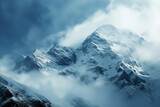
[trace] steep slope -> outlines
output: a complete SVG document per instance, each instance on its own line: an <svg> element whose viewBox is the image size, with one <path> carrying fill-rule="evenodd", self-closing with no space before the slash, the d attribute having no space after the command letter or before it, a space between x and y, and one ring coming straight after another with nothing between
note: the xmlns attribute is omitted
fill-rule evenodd
<svg viewBox="0 0 160 107"><path fill-rule="evenodd" d="M41 69L50 68L54 68L59 70L60 69L75 63L76 61L76 57L75 52L72 48L68 47L61 46L55 45L46 53L44 52L39 51L41 50L36 49L31 55L25 56L20 56L18 60L17 59L16 64L14 68L15 71L20 73L24 72L39 71Z"/></svg>
<svg viewBox="0 0 160 107"><path fill-rule="evenodd" d="M63 66L67 66L71 64L76 62L76 56L74 50L72 48L61 46L56 45L52 47L47 53L55 60L58 65Z"/></svg>
<svg viewBox="0 0 160 107"><path fill-rule="evenodd" d="M17 58L16 64L14 68L14 70L16 70L18 72L26 72L31 71L35 70L33 71L39 70L48 66L49 64L49 62L50 64L52 60L47 54L36 49L31 55L25 56L20 56L18 60Z"/></svg>
<svg viewBox="0 0 160 107"><path fill-rule="evenodd" d="M127 92L128 96L133 95L138 91L148 92L150 91L150 87L148 82L150 77L140 66L138 62L134 56L136 53L136 47L147 44L145 40L137 35L132 33L128 31L120 30L110 25L106 25L100 27L94 32L89 36L86 39L77 49L73 49L69 47L54 45L48 52L44 53L37 50L31 55L22 58L16 65L15 69L20 72L27 71L31 71L43 69L56 69L60 75L71 76L71 75L75 76L85 83L89 83L94 82L97 78L102 78L106 81L110 81L117 85L121 90L123 92Z"/></svg>
<svg viewBox="0 0 160 107"><path fill-rule="evenodd" d="M124 59L126 58L130 58L134 57L135 51L136 53L136 48L141 46L149 44L148 42L143 39L143 38L136 34L126 30L120 30L111 25L104 25L100 27L94 32L96 32L100 35L98 36L105 38L110 45L113 51L124 58Z"/></svg>
<svg viewBox="0 0 160 107"><path fill-rule="evenodd" d="M53 107L53 105L44 97L39 95L32 91L27 87L16 82L1 75L0 76L0 106L3 107L14 107L12 106L17 107Z"/></svg>
<svg viewBox="0 0 160 107"><path fill-rule="evenodd" d="M137 90L149 91L149 87L145 85L149 77L148 74L146 74L136 62L136 61L128 59L126 61L126 57L125 59L114 51L112 49L110 46L110 43L100 36L100 34L96 32L95 32L89 36L82 44L80 48L77 50L77 54L78 58L77 57L77 62L72 69L75 67L75 70L82 67L86 72L83 74L87 77L82 80L89 82L101 77L105 78L113 82L118 85L121 89L126 88L130 88L136 91ZM92 72L93 74L90 73ZM87 79L90 78L92 79ZM127 93L130 94L132 93Z"/></svg>

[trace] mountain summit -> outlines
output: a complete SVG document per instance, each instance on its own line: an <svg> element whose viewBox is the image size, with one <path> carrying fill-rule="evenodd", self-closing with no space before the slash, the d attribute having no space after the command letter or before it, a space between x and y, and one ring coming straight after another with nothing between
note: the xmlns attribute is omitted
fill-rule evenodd
<svg viewBox="0 0 160 107"><path fill-rule="evenodd" d="M25 57L16 63L16 67L15 67L18 72L24 72L38 71L41 69L46 69L50 68L51 69L53 68L57 70L59 74L67 73L71 73L79 75L79 79L80 78L85 82L91 82L95 80L95 78L99 78L104 77L110 81L118 85L121 89L126 87L130 88L135 87L135 89L142 90L148 90L146 86L145 87L146 82L146 78L150 78L149 77L142 69L138 64L136 60L132 57L132 53L134 53L135 49L136 49L133 44L136 44L136 46L141 45L145 40L137 35L132 33L128 31L125 31L119 30L114 27L110 25L106 25L99 27L97 30L87 37L84 41L77 49L73 49L69 47L59 46L60 45L55 45L47 52L42 52L38 50L35 50L33 54L30 55ZM87 74L87 78L82 78L84 77L81 73L80 68L82 68L86 71L85 75L86 77Z"/></svg>
<svg viewBox="0 0 160 107"><path fill-rule="evenodd" d="M138 35L128 31L124 30L120 30L110 25L105 25L98 28L97 30L87 37L77 49L74 49L70 47L55 45L47 52L42 52L36 49L31 55L21 57L16 63L14 71L19 73L37 72L41 72L45 71L52 72L56 72L59 76L66 77L74 77L82 83L86 84L91 84L95 82L99 79L103 80L104 82L108 82L116 86L119 91L118 92L122 93L129 98L140 95L145 97L144 98L150 101L151 95L151 83L150 79L151 79L150 75L145 72L134 55L136 52L137 47L147 44L147 43L143 38L138 36Z"/></svg>

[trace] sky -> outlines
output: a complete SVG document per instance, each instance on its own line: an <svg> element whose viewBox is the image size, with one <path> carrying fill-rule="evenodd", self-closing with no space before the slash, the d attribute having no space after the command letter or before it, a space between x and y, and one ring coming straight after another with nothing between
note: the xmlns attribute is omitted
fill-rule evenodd
<svg viewBox="0 0 160 107"><path fill-rule="evenodd" d="M16 53L26 54L31 52L36 48L45 47L43 46L49 45L57 41L60 38L56 34L61 31L65 31L65 29L66 29L82 22L99 9L103 9L109 4L109 0L55 0L16 0L12 1L8 0L0 0L0 57L7 54ZM52 34L52 40L45 39Z"/></svg>
<svg viewBox="0 0 160 107"><path fill-rule="evenodd" d="M71 28L69 28L64 32L65 36L61 38L60 37L59 44L61 45L74 47L75 48L79 46L85 39L85 38L93 32L100 26L108 24L112 25L118 29L120 29L130 31L145 39L148 43L149 42L150 46L143 46L138 48L137 51L138 55L137 55L142 61L146 61L150 63L152 62L152 65L158 65L160 61L159 54L160 56L160 5L160 1L156 0L111 0L105 9L101 10L101 9L98 10L88 18L84 21L82 23L78 24Z"/></svg>
<svg viewBox="0 0 160 107"><path fill-rule="evenodd" d="M25 1L17 0L11 1L5 0L1 0L0 3L0 57L1 57L7 54L29 54L37 48L46 48L47 49L55 43L66 46L76 47L81 44L84 39L93 32L100 26L106 24L110 24L114 26L119 29L125 29L137 34L143 37L148 41L154 44L155 46L151 48L143 49L143 52L146 52L145 59L153 59L157 58L160 52L160 46L159 48L160 40L160 12L160 2L157 0L95 0L44 0L29 0ZM144 54L141 51L140 54ZM160 61L160 58L157 59Z"/></svg>
<svg viewBox="0 0 160 107"><path fill-rule="evenodd" d="M0 0L0 66L0 70L3 72L12 70L13 63L11 59L5 54L26 54L31 53L34 49L38 48L46 48L51 45L55 43L66 46L76 47L80 45L85 38L93 32L100 26L106 24L110 24L114 26L119 29L125 29L138 34L139 36L143 37L153 45L149 47L145 47L138 49L138 53L141 58L148 61L150 65L154 65L158 67L155 75L157 75L157 71L159 71L160 55L160 13L160 1L156 0L22 0L16 0L12 1L6 0ZM102 103L100 98L106 99L110 102L111 96L110 95L114 96L114 100L122 98L113 95L112 90L114 89L107 87L103 87L103 82L97 81L101 83L100 86L96 84L89 85L88 87L81 86L75 78L70 78L71 80L65 78L61 78L55 75L54 72L49 72L45 74L37 74L32 73L24 75L19 75L12 73L5 72L19 82L27 85L39 90L41 94L45 96L51 100L60 102L62 98L65 102L64 98L68 100L68 97L72 92L76 95L88 100L91 99L90 95L96 95L92 99L93 102L103 106L110 103L104 101ZM55 94L58 97L57 100L53 98ZM101 91L101 88L105 89L105 92ZM52 96L51 92L55 92ZM51 83L55 84L52 87ZM108 98L105 98L107 94ZM113 102L119 105L121 104ZM74 88L74 90L70 89Z"/></svg>
<svg viewBox="0 0 160 107"><path fill-rule="evenodd" d="M108 6L107 5L105 10L99 10L97 11L86 20L84 21L80 24L78 24L74 27L65 32L66 33L66 37L62 38L60 44L69 46L73 46L77 44L78 41L79 45L83 40L100 26L107 24L110 24L114 26L119 29L123 29L128 30L134 33L136 33L140 36L142 36L148 41L158 44L160 43L160 35L159 37L160 31L160 12L159 14L160 8L160 2L157 0L111 0ZM71 42L66 42L69 41Z"/></svg>

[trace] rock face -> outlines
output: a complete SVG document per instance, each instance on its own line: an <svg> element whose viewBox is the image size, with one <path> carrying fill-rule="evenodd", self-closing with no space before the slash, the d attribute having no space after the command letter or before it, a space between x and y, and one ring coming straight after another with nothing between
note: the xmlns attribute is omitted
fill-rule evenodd
<svg viewBox="0 0 160 107"><path fill-rule="evenodd" d="M55 68L57 66L68 66L72 64L76 63L76 56L75 52L72 48L68 47L65 47L56 45L54 46L46 53L40 51L36 49L31 55L26 56L22 56L17 60L14 70L17 70L19 72L26 72L37 71L43 68L47 68L50 67Z"/></svg>
<svg viewBox="0 0 160 107"><path fill-rule="evenodd" d="M147 79L149 78L148 74L144 72L135 60L131 59L131 57L126 58L123 54L119 55L119 53L112 48L115 48L111 46L115 43L110 44L112 43L104 38L100 36L102 35L96 31L89 36L87 38L82 44L80 48L78 48L77 53L77 64L78 66L76 68L79 66L86 68L86 72L91 72L94 74L92 76L90 73L86 74L88 73L84 74L89 76L86 77L88 78L92 78L89 80L93 81L96 77L96 79L99 78L104 77L106 78L115 84L122 90L127 88L131 88L136 91L138 90L149 91L147 84ZM127 93L130 94L134 94L132 93ZM88 80L89 79L85 80L88 81Z"/></svg>
<svg viewBox="0 0 160 107"><path fill-rule="evenodd" d="M14 70L16 70L18 72L24 72L37 71L43 68L48 67L52 60L51 59L48 55L49 54L47 54L36 49L31 55L25 56L20 56L18 60L17 58L16 64L14 68Z"/></svg>
<svg viewBox="0 0 160 107"><path fill-rule="evenodd" d="M55 107L44 97L39 95L32 91L27 87L18 83L3 76L0 76L0 106L3 107Z"/></svg>
<svg viewBox="0 0 160 107"><path fill-rule="evenodd" d="M75 53L73 49L68 47L64 47L56 45L52 47L48 52L48 54L52 56L56 61L57 64L63 66L67 66L71 64L76 62L76 57Z"/></svg>
<svg viewBox="0 0 160 107"><path fill-rule="evenodd" d="M104 78L109 81L117 85L121 90L126 92L130 95L134 95L133 91L135 92L140 91L144 91L148 92L150 90L148 84L148 80L149 76L139 65L136 59L133 55L136 51L136 47L143 45L148 43L145 40L137 35L130 32L126 31L119 30L114 27L110 25L99 27L99 28L89 36L86 39L77 49L73 49L69 47L60 46L56 45L51 48L48 52L41 52L37 50L32 54L28 56L24 57L16 63L15 69L20 72L27 71L31 71L43 69L53 68L57 70L59 74L65 76L72 75L77 77L83 82L87 83L94 82L98 78Z"/></svg>

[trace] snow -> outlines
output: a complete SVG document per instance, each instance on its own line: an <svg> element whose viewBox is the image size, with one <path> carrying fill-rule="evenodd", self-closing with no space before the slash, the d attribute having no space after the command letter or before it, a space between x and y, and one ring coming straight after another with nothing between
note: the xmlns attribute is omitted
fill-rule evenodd
<svg viewBox="0 0 160 107"><path fill-rule="evenodd" d="M32 57L36 64L42 67L41 69L46 69L43 73L45 76L50 75L46 71L54 71L61 75L63 74L67 77L74 76L79 79L84 81L80 81L88 84L89 83L94 83L97 78L102 80L104 81L108 81L112 83L117 83L121 88L121 92L129 93L130 95L134 95L137 90L141 90L137 88L142 84L146 84L143 82L148 80L147 79L151 77L145 73L138 63L137 59L132 55L136 52L136 47L144 43L144 39L135 34L128 31L120 30L110 25L106 25L100 27L94 32L86 38L84 42L76 49L73 49L69 47L60 46L56 45L51 48L48 52L42 52L36 49L33 54L32 54L28 56ZM68 62L70 63L61 64L58 62ZM139 82L135 83L136 80L141 82ZM49 69L54 69L52 70L47 70ZM98 82L97 85L99 84Z"/></svg>
<svg viewBox="0 0 160 107"><path fill-rule="evenodd" d="M132 56L132 52L136 52L134 51L136 47L132 47L136 42L136 45L140 45L143 40L142 38L135 34L128 31L120 30L111 25L105 25L100 27L94 32L86 38L86 40L82 43L80 47L74 50L71 48L62 46L54 45L47 53L43 52L42 52L37 49L34 52L31 56L36 63L44 69L48 69L49 68L54 69L58 71L64 71L70 68L72 72L83 72L77 69L81 68L85 69L82 71L89 71L98 66L103 68L106 70L104 75L108 75L108 77L112 77L117 75L117 67L120 67L119 63L123 64L123 68L126 72L129 75L132 71L136 75L142 77L148 77L142 73L140 72L144 72L139 65L135 64L131 64L137 60ZM64 66L57 64L59 60L60 61L64 61L66 60L62 58L67 58L71 60L74 60L72 59L74 52L77 58L73 64L70 63Z"/></svg>
<svg viewBox="0 0 160 107"><path fill-rule="evenodd" d="M2 96L0 96L1 97L0 100L1 103L0 106L7 104L11 99L16 103L24 105L27 104L31 106L33 104L34 106L34 102L35 104L37 100L38 101L43 104L47 106L46 107L50 105L51 106L53 106L46 98L40 95L35 92L31 91L33 90L31 89L30 88L19 83L15 81L0 74L0 76L1 92L2 90L5 94L8 90L12 95L13 96L6 95L7 98L5 98ZM1 87L6 87L4 88ZM4 102L1 102L2 101Z"/></svg>
<svg viewBox="0 0 160 107"><path fill-rule="evenodd" d="M46 54L42 52L37 49L36 49L33 54L34 56L37 60L37 62L41 63L43 65L42 63L50 63L51 62L51 58L49 58Z"/></svg>

